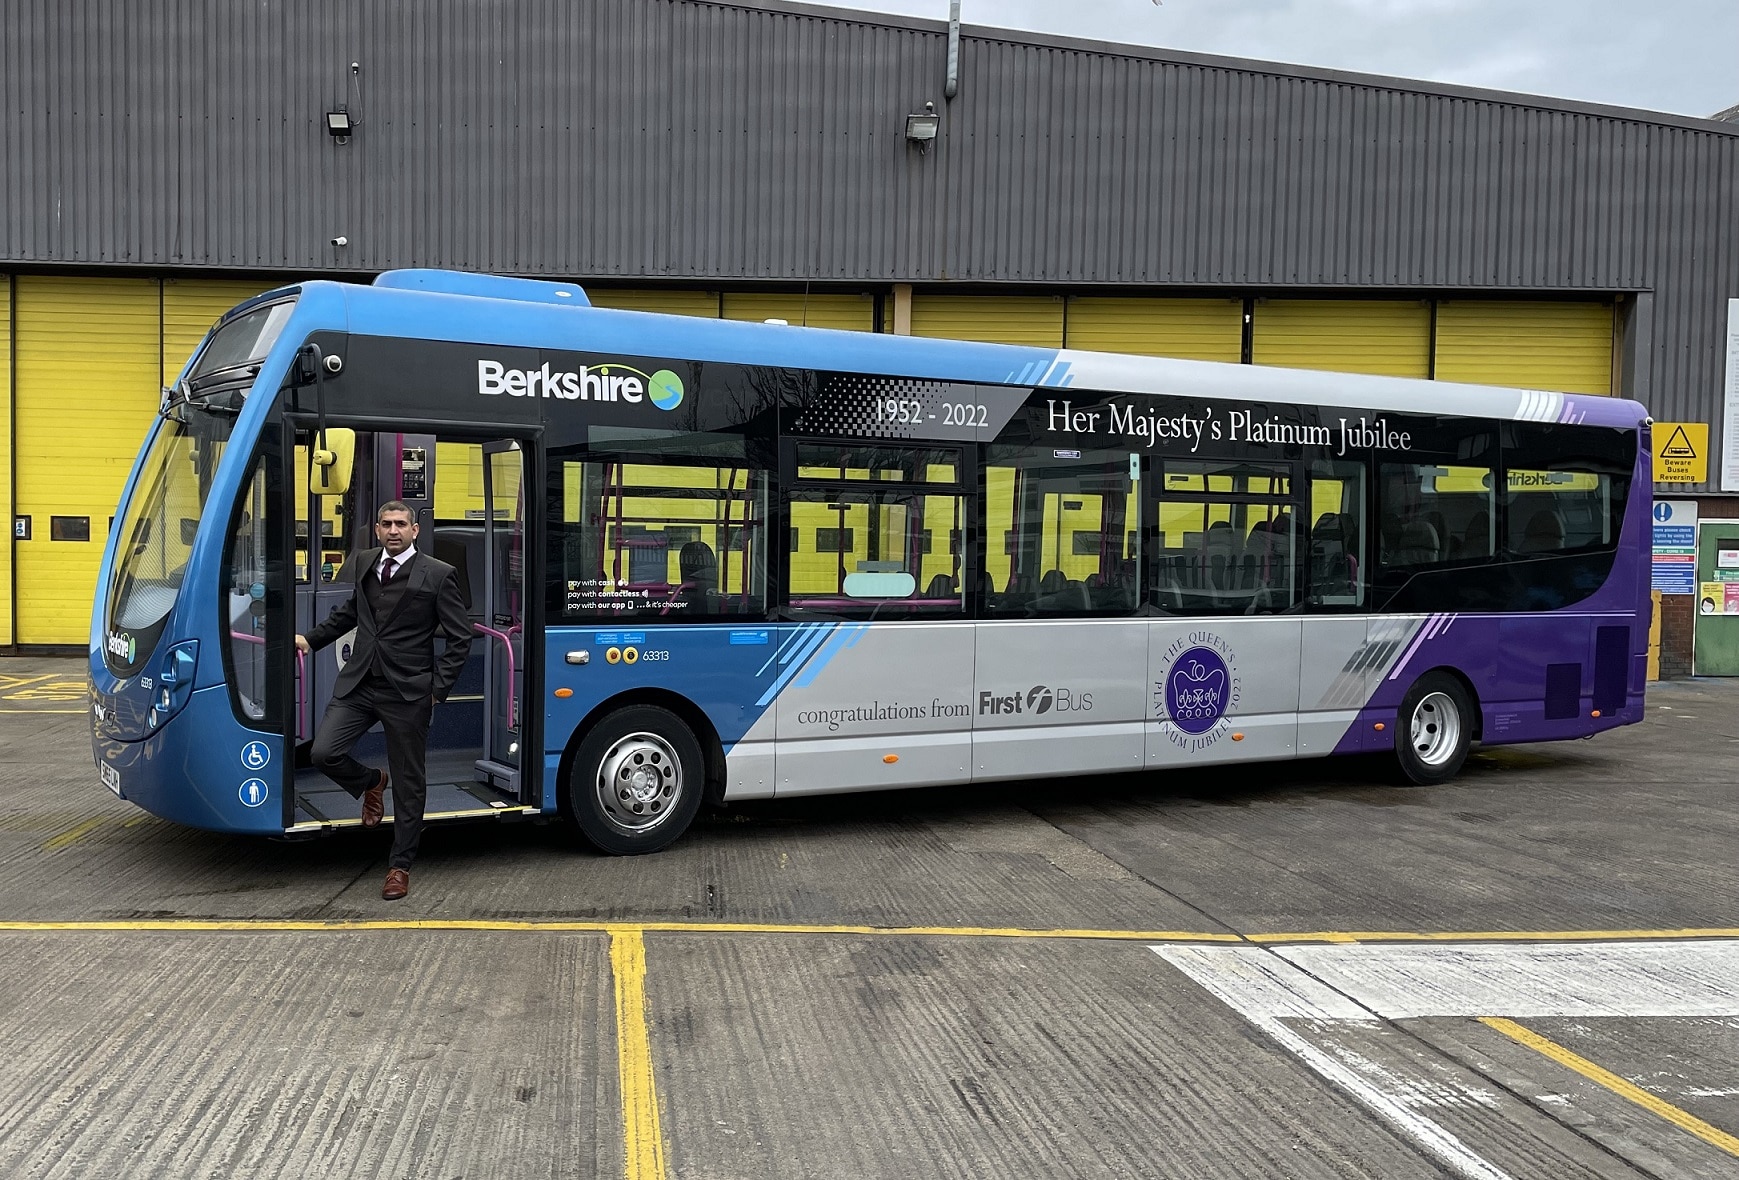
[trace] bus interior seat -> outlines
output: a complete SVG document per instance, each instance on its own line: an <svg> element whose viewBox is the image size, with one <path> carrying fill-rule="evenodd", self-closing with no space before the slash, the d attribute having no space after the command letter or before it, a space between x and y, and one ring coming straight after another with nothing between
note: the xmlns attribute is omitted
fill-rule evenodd
<svg viewBox="0 0 1739 1180"><path fill-rule="evenodd" d="M1483 509L1478 509L1471 516L1461 536L1456 556L1466 558L1487 557L1491 555L1492 547L1490 532L1490 515Z"/></svg>
<svg viewBox="0 0 1739 1180"><path fill-rule="evenodd" d="M926 599L938 600L951 599L957 597L957 593L953 577L945 573L938 573L932 577L924 593Z"/></svg>
<svg viewBox="0 0 1739 1180"><path fill-rule="evenodd" d="M1523 553L1550 553L1560 551L1564 546L1565 530L1556 513L1549 509L1542 509L1533 513L1528 519L1526 528L1516 551Z"/></svg>
<svg viewBox="0 0 1739 1180"><path fill-rule="evenodd" d="M1181 558L1167 558L1155 563L1154 604L1164 609L1181 610L1184 604L1183 597L1183 582L1180 576Z"/></svg>
<svg viewBox="0 0 1739 1180"><path fill-rule="evenodd" d="M483 567L483 538L481 525L446 523L436 534L432 552L435 557L455 569L462 598L468 615L475 620L482 620L482 608L475 605L483 601L482 583Z"/></svg>
<svg viewBox="0 0 1739 1180"><path fill-rule="evenodd" d="M1203 588L1220 589L1231 588L1237 576L1234 566L1235 559L1241 555L1236 532L1228 521L1219 521L1210 525L1204 537L1202 552L1204 563Z"/></svg>
<svg viewBox="0 0 1739 1180"><path fill-rule="evenodd" d="M718 590L718 572L716 556L706 541L686 541L679 550L678 559L680 582L672 597L672 601L707 609Z"/></svg>
<svg viewBox="0 0 1739 1180"><path fill-rule="evenodd" d="M1349 541L1343 515L1338 513L1322 513L1311 530L1311 551L1312 577L1317 594L1326 595L1343 595L1351 593L1356 577L1356 568L1353 557L1349 552Z"/></svg>
<svg viewBox="0 0 1739 1180"><path fill-rule="evenodd" d="M1408 567L1433 564L1441 559L1437 532L1429 522L1419 517L1402 521L1395 531L1393 541L1386 547L1386 565Z"/></svg>
<svg viewBox="0 0 1739 1180"><path fill-rule="evenodd" d="M1090 608L1089 600L1085 587L1079 582L1065 579L1059 588L1049 593L1041 592L1034 602L1035 609L1042 612L1084 611Z"/></svg>

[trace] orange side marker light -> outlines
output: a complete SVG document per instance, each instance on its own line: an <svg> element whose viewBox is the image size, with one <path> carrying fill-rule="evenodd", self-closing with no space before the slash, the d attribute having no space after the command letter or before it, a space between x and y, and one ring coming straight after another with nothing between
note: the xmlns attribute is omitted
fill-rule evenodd
<svg viewBox="0 0 1739 1180"><path fill-rule="evenodd" d="M883 756L883 762L890 765L899 762L899 755L895 754L888 754Z"/></svg>
<svg viewBox="0 0 1739 1180"><path fill-rule="evenodd" d="M1374 724L1375 730L1379 731L1383 731L1385 728L1385 724L1380 722Z"/></svg>
<svg viewBox="0 0 1739 1180"><path fill-rule="evenodd" d="M554 690L554 695L558 698L565 699L573 695L573 689L564 687Z"/></svg>
<svg viewBox="0 0 1739 1180"><path fill-rule="evenodd" d="M1244 734L1240 732L1235 732L1231 734L1231 739L1236 742L1244 740Z"/></svg>
<svg viewBox="0 0 1739 1180"><path fill-rule="evenodd" d="M1591 716L1594 718L1599 718L1601 715L1601 711L1597 709L1591 711Z"/></svg>

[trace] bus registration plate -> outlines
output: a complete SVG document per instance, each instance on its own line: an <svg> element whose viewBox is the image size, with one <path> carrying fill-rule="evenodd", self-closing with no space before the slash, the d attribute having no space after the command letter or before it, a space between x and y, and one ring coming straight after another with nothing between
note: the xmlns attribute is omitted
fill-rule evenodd
<svg viewBox="0 0 1739 1180"><path fill-rule="evenodd" d="M121 796L121 783L119 770L105 762L99 764L99 771L101 780L104 785L118 796Z"/></svg>

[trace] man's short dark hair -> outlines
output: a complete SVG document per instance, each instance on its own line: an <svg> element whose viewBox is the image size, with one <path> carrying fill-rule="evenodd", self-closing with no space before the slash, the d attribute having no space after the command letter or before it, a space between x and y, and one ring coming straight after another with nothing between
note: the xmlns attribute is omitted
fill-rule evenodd
<svg viewBox="0 0 1739 1180"><path fill-rule="evenodd" d="M416 523L416 516L410 506L401 500L395 499L381 504L377 511L376 518L377 523L381 521L388 512L403 512L410 520L412 524Z"/></svg>

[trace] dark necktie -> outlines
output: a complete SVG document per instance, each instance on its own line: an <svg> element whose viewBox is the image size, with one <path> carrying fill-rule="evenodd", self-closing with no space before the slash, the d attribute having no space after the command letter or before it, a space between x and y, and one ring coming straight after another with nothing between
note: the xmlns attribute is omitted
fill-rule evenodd
<svg viewBox="0 0 1739 1180"><path fill-rule="evenodd" d="M380 579L383 584L390 582L396 571L396 563L394 559L389 557L384 563Z"/></svg>

